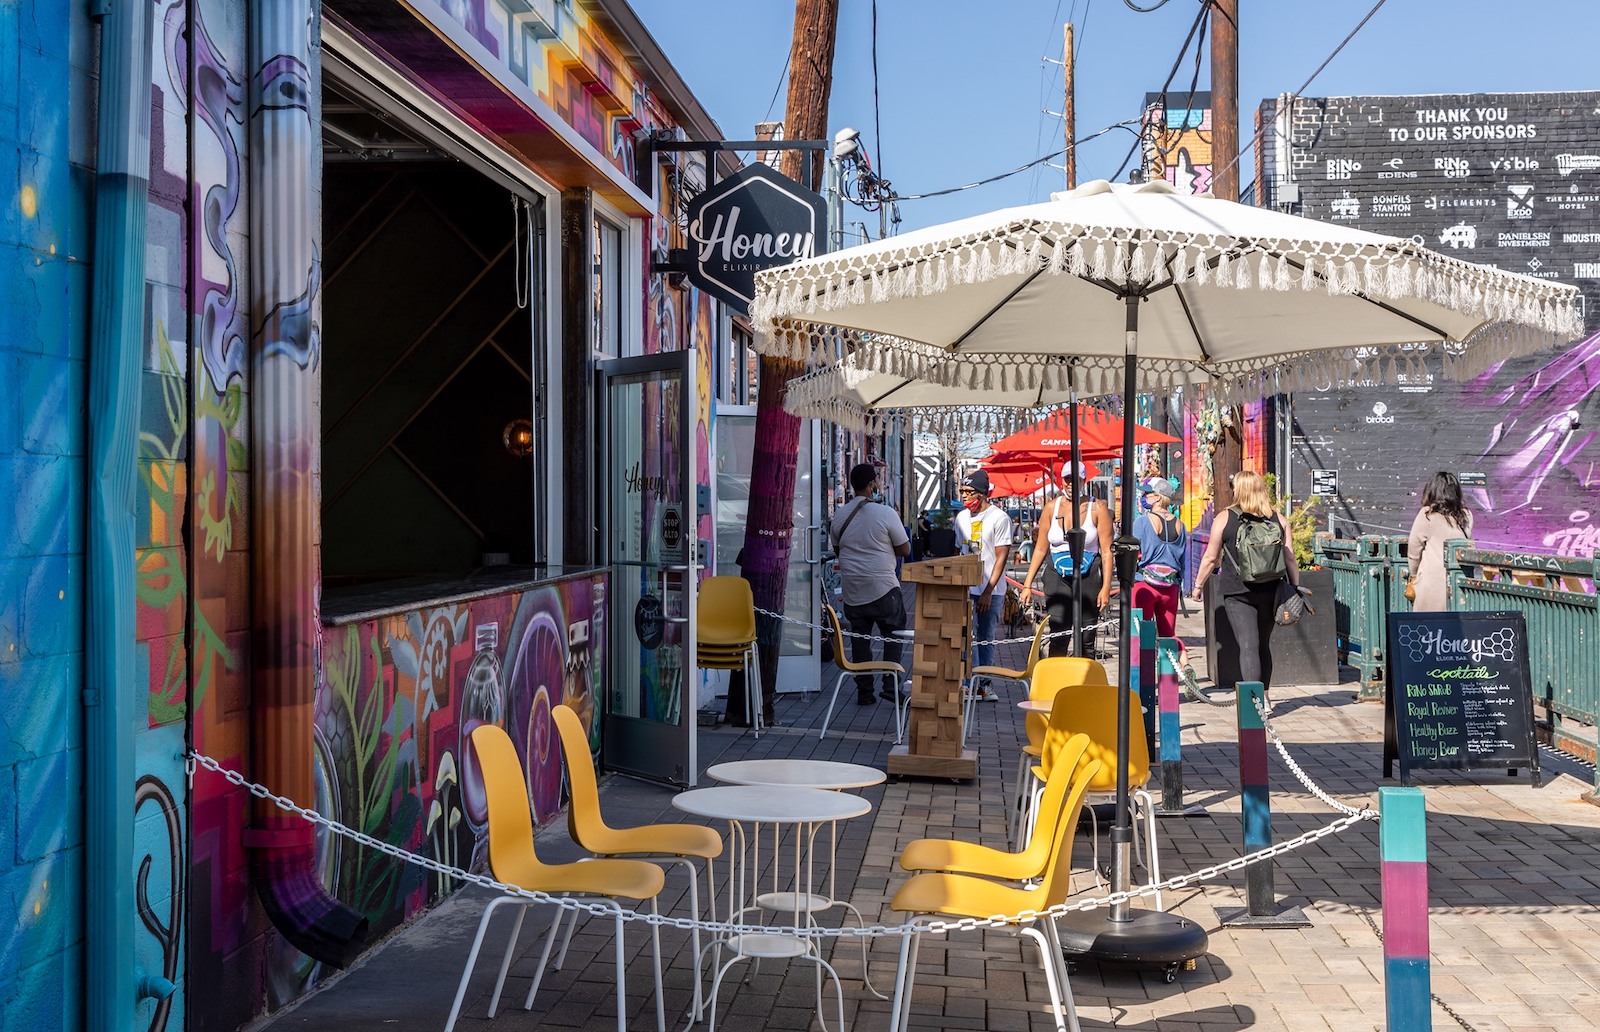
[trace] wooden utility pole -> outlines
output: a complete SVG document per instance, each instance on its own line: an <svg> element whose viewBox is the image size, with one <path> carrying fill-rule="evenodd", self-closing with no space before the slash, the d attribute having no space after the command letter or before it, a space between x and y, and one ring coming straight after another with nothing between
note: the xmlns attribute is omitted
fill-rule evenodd
<svg viewBox="0 0 1600 1032"><path fill-rule="evenodd" d="M1073 31L1073 25L1067 22L1064 26L1064 105L1063 109L1065 144L1066 188L1070 190L1076 187L1075 121Z"/></svg>
<svg viewBox="0 0 1600 1032"><path fill-rule="evenodd" d="M756 608L773 613L784 613L789 564L793 545L793 502L801 421L781 407L789 380L805 369L801 361L763 355L760 360L754 452L745 538L740 560L742 575L750 582ZM796 0L790 60L790 75L784 122L787 137L798 140L825 139L838 15L838 0ZM758 615L758 648L766 722L771 724L782 641L782 618ZM815 189L821 189L823 154L815 151L809 164L802 161L805 151L785 150L780 159L779 172ZM732 721L750 720L730 687L729 714Z"/></svg>
<svg viewBox="0 0 1600 1032"><path fill-rule="evenodd" d="M1210 20L1212 154L1214 171L1212 193L1218 198L1237 201L1239 196L1239 168L1236 160L1240 151L1239 137L1237 0L1212 0Z"/></svg>
<svg viewBox="0 0 1600 1032"><path fill-rule="evenodd" d="M1212 192L1217 198L1235 201L1239 199L1239 170L1238 45L1238 0L1212 0L1210 27L1212 156L1213 168ZM1233 493L1229 478L1242 468L1243 409L1237 405L1224 414L1221 439L1213 455L1214 511L1219 512L1233 503Z"/></svg>

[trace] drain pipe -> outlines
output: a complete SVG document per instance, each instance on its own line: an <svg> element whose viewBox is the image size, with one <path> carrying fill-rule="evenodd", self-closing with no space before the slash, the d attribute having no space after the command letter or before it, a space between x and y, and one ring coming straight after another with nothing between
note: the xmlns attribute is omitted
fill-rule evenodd
<svg viewBox="0 0 1600 1032"><path fill-rule="evenodd" d="M250 248L252 503L252 738L255 779L307 808L314 806L314 702L319 624L320 496L320 103L319 6L315 0L259 0L249 5L252 74L248 134L251 204ZM253 881L266 913L289 944L316 960L342 968L362 952L368 920L330 895L317 876L312 825L258 799L244 844L251 850Z"/></svg>
<svg viewBox="0 0 1600 1032"><path fill-rule="evenodd" d="M84 898L94 903L85 907L84 1027L119 1032L131 1030L138 1000L135 973L134 799L135 783L134 732L139 694L135 676L135 524L140 362L144 311L146 212L148 197L152 5L141 0L98 0L89 12L100 25L97 149L88 377L89 423L89 475L86 538Z"/></svg>

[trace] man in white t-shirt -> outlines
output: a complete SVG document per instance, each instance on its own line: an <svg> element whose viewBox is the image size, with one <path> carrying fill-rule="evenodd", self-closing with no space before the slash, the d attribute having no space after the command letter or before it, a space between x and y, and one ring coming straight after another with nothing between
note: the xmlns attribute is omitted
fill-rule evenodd
<svg viewBox="0 0 1600 1032"><path fill-rule="evenodd" d="M910 553L910 540L895 510L883 502L875 466L863 462L852 469L849 480L855 496L833 513L831 539L838 558L845 615L853 634L884 636L883 661L899 663L903 645L892 634L906 626L906 615L897 571L898 559ZM872 641L866 637L850 637L850 659L858 664L872 661ZM861 674L856 677L859 705L875 703L872 675ZM880 696L893 701L893 686L880 691Z"/></svg>
<svg viewBox="0 0 1600 1032"><path fill-rule="evenodd" d="M963 553L977 553L980 557L983 579L971 589L974 613L971 636L974 642L994 640L1005 591L1004 573L1012 539L1012 521L1004 511L989 503L990 485L988 475L980 469L964 478L959 489L963 508L956 518L956 537ZM993 665L993 645L974 644L971 667ZM969 689L978 691L980 700L992 701L998 697L986 683L982 686L970 685Z"/></svg>

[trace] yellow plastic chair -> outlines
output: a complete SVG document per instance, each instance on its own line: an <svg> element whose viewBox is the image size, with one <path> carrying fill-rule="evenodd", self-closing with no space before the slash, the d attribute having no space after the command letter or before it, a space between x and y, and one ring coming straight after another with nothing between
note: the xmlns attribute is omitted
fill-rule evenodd
<svg viewBox="0 0 1600 1032"><path fill-rule="evenodd" d="M1083 684L1107 684L1108 678L1104 665L1089 657L1042 657L1035 662L1029 681L1029 699L1036 702L1051 702L1059 690L1070 685ZM1025 713L1024 725L1027 741L1022 747L1017 766L1011 798L1014 802L1007 814L1007 841L1014 845L1019 841L1020 815L1026 811L1027 789L1031 766L1041 757L1049 716L1039 713Z"/></svg>
<svg viewBox="0 0 1600 1032"><path fill-rule="evenodd" d="M1070 866L1075 830L1085 794L1103 768L1098 760L1085 759L1070 781L1057 821L1043 875L1035 888L1016 888L982 877L948 873L922 873L912 876L894 895L889 907L897 911L941 917L982 918L1044 910L1064 902L1070 892ZM1054 919L1021 921L1016 930L1034 940L1051 994L1058 1032L1080 1032L1060 941ZM913 930L903 935L890 1030L904 1029L907 1024L924 921L912 919Z"/></svg>
<svg viewBox="0 0 1600 1032"><path fill-rule="evenodd" d="M981 666L971 669L968 681L969 686L975 685L976 679L982 677L992 680L1005 680L1020 681L1026 686L1031 680L1034 669L1040 658L1044 642L1049 632L1049 620L1047 616L1040 618L1025 666L1021 670L992 665ZM972 723L974 704L978 696L975 686L965 692L962 732L963 746Z"/></svg>
<svg viewBox="0 0 1600 1032"><path fill-rule="evenodd" d="M736 671L743 673L752 730L759 737L764 724L764 696L761 689L755 608L749 582L742 577L726 575L704 578L697 588L696 615L697 668Z"/></svg>
<svg viewBox="0 0 1600 1032"><path fill-rule="evenodd" d="M908 694L900 691L900 683L906 671L901 664L884 661L853 662L848 656L847 643L838 614L830 604L823 602L825 615L834 638L834 662L841 672L835 683L819 734L819 739L824 738L836 704L838 692L847 679L859 673L871 674L874 678L888 678L889 692L894 698L896 744L903 740L905 710L909 703Z"/></svg>
<svg viewBox="0 0 1600 1032"><path fill-rule="evenodd" d="M488 811L489 870L495 880L521 889L599 898L614 914L617 1021L618 1032L627 1032L624 938L625 914L617 899L649 900L651 914L656 913L656 899L664 885L664 870L654 863L630 859L604 859L562 864L543 864L534 849L534 830L523 771L511 739L499 726L483 724L473 730L471 738L484 784ZM489 901L482 915L445 1028L452 1032L492 914L502 903L519 907L487 1014L493 1019L527 908L536 904L525 897L507 894ZM544 974L564 908L558 906L541 954L536 975L524 1004L529 1011ZM659 926L652 925L657 1026L659 1032L665 1030Z"/></svg>
<svg viewBox="0 0 1600 1032"><path fill-rule="evenodd" d="M667 858L667 862L681 865L688 875L691 916L696 923L700 919L698 873L692 860L704 861L707 880L707 898L711 921L715 921L715 893L711 883L711 861L723 853L723 839L709 826L678 823L660 823L616 829L607 824L602 813L596 776L591 760L588 739L580 717L573 708L563 702L552 710L565 758L569 787L568 820L570 835L577 844L595 856L605 858L653 856ZM702 1012L700 931L697 924L692 933L696 969L694 1007L697 1018ZM555 965L560 970L568 946L565 939ZM568 940L577 924L575 915L568 927Z"/></svg>
<svg viewBox="0 0 1600 1032"><path fill-rule="evenodd" d="M913 841L901 852L898 864L907 871L935 871L979 876L1007 881L1023 882L1043 877L1058 831L1056 824L1075 772L1091 743L1087 735L1077 735L1063 742L1052 758L1050 775L1041 798L1039 820L1027 845L1021 850L1010 852L960 840L927 838Z"/></svg>
<svg viewBox="0 0 1600 1032"><path fill-rule="evenodd" d="M1118 693L1127 690L1115 685L1072 685L1057 692L1051 713L1041 763L1033 766L1034 788L1024 826L1038 812L1036 803L1050 773L1047 762L1055 750L1054 741L1064 741L1077 734L1086 734L1091 742L1087 757L1103 761L1099 775L1089 787L1091 802L1115 800L1116 783L1116 734ZM1153 798L1146 788L1152 774L1147 742L1135 711L1132 715L1127 762L1130 803L1134 808L1134 850L1139 863L1145 867L1152 883L1160 881ZM1157 910L1163 909L1160 891L1153 894ZM1141 845L1141 817L1145 842Z"/></svg>

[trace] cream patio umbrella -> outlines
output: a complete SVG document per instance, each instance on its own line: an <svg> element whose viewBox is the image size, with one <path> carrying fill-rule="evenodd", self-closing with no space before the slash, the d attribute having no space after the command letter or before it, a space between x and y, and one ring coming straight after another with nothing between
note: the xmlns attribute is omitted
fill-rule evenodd
<svg viewBox="0 0 1600 1032"><path fill-rule="evenodd" d="M1206 382L1225 400L1375 379L1391 382L1437 364L1447 378L1466 379L1500 360L1577 337L1583 327L1575 288L1459 261L1403 240L1207 197L1180 194L1164 182L1125 187L1097 180L1040 204L1010 208L759 272L751 311L758 351L823 362L841 338L856 366L1027 401L1040 390L1067 390L1070 367L1083 394L1091 396ZM1184 921L1122 904L1062 921L1072 952L1123 960L1173 962L1204 952L1205 933ZM1125 766L1119 764L1112 889L1128 888L1131 829ZM1129 626L1131 583L1138 545L1124 532L1116 547L1123 627ZM1126 756L1129 720L1125 691L1118 712L1118 749ZM1133 491L1123 483L1120 523L1131 526ZM1123 685L1130 682L1125 648L1118 661Z"/></svg>

